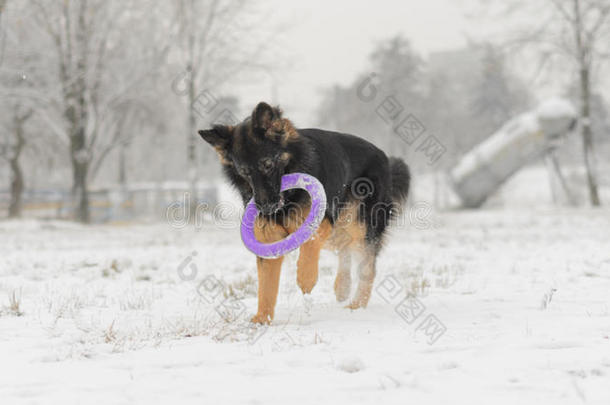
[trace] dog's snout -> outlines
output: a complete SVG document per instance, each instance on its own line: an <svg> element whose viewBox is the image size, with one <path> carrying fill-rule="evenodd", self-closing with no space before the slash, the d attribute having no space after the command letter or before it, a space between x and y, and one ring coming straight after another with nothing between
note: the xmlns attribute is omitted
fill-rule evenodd
<svg viewBox="0 0 610 405"><path fill-rule="evenodd" d="M267 215L273 214L275 212L281 208L283 204L281 200L277 202L272 202L256 203L257 208L262 214Z"/></svg>
<svg viewBox="0 0 610 405"><path fill-rule="evenodd" d="M284 204L284 200L281 197L277 200L272 200L266 199L264 200L255 198L255 203L258 211L265 215L270 215L282 208Z"/></svg>
<svg viewBox="0 0 610 405"><path fill-rule="evenodd" d="M257 204L257 207L260 212L265 215L272 214L275 210L274 204L268 203L264 203L266 204Z"/></svg>

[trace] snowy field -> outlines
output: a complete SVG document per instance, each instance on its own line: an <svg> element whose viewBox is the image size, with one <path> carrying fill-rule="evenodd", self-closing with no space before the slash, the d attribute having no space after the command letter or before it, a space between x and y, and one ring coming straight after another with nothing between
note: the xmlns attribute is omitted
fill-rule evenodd
<svg viewBox="0 0 610 405"><path fill-rule="evenodd" d="M439 404L443 403L542 404L610 404L610 211L543 210L539 211L485 211L437 214L394 228L379 261L374 293L367 310L351 311L336 303L332 289L337 258L327 251L321 259L320 279L311 296L304 298L296 285L296 256L292 253L284 264L275 322L270 328L252 328L247 321L256 309L256 271L254 258L242 247L237 228L223 229L207 223L199 230L158 225L121 225L84 227L68 223L28 221L0 223L0 403L199 404L289 404L312 403Z"/></svg>

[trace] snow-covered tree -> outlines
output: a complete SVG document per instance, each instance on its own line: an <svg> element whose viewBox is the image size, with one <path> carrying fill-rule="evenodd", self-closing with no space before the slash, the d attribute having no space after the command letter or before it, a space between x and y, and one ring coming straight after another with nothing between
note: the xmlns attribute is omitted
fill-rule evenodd
<svg viewBox="0 0 610 405"><path fill-rule="evenodd" d="M134 27L149 29L146 33L150 40L162 38L151 23L135 25L135 21L150 21L151 9L138 8L133 1L124 2L97 0L67 1L27 0L34 26L41 27L43 32L34 31L30 35L37 39L27 43L34 48L44 69L33 76L37 86L20 90L19 96L28 100L36 106L35 112L48 124L49 131L67 140L68 153L72 170L72 190L75 202L75 217L84 223L90 220L88 186L91 177L111 150L123 144L126 136L132 136L123 126L129 116L143 110L140 98L143 83L152 73L163 59L163 50L134 40L143 38Z"/></svg>

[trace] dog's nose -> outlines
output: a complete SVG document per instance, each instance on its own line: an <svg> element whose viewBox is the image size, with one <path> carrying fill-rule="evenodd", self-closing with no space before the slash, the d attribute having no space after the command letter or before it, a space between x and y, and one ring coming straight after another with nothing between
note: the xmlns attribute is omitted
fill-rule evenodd
<svg viewBox="0 0 610 405"><path fill-rule="evenodd" d="M273 203L263 203L265 204L261 204L257 205L258 210L263 214L268 215L274 213L277 209L277 204Z"/></svg>
<svg viewBox="0 0 610 405"><path fill-rule="evenodd" d="M279 209L283 207L284 203L283 199L281 199L277 202L270 202L256 203L257 208L262 214L267 215L273 214L275 212L279 210Z"/></svg>
<svg viewBox="0 0 610 405"><path fill-rule="evenodd" d="M268 215L274 213L276 209L275 204L266 204L261 207L261 212Z"/></svg>

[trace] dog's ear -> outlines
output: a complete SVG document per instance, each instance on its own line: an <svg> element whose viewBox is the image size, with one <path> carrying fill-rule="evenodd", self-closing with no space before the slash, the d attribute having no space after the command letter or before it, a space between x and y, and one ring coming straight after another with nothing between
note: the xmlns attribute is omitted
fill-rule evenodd
<svg viewBox="0 0 610 405"><path fill-rule="evenodd" d="M220 162L224 165L231 166L230 153L229 151L232 145L233 137L233 126L215 125L211 130L202 130L198 131L201 137L212 146L213 146L220 158Z"/></svg>
<svg viewBox="0 0 610 405"><path fill-rule="evenodd" d="M272 125L274 121L280 119L282 114L281 110L277 107L272 107L268 104L264 102L260 102L253 111L251 120L253 129L262 133L266 132Z"/></svg>
<svg viewBox="0 0 610 405"><path fill-rule="evenodd" d="M228 126L220 125L215 125L212 129L206 130L199 130L198 132L202 138L216 149L228 149L231 143L233 135L232 127Z"/></svg>

